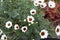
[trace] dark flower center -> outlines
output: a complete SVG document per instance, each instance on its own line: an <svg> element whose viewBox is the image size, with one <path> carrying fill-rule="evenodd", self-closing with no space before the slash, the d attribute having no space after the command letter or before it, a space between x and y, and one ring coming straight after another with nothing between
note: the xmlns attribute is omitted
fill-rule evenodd
<svg viewBox="0 0 60 40"><path fill-rule="evenodd" d="M56 32L59 32L59 29L57 28Z"/></svg>
<svg viewBox="0 0 60 40"><path fill-rule="evenodd" d="M40 6L43 7L43 5Z"/></svg>
<svg viewBox="0 0 60 40"><path fill-rule="evenodd" d="M10 26L10 23L8 23L8 26Z"/></svg>
<svg viewBox="0 0 60 40"><path fill-rule="evenodd" d="M37 3L36 4L37 6Z"/></svg>
<svg viewBox="0 0 60 40"><path fill-rule="evenodd" d="M26 30L26 28L23 28L23 30Z"/></svg>
<svg viewBox="0 0 60 40"><path fill-rule="evenodd" d="M41 35L44 36L46 34L43 32L41 32Z"/></svg>
<svg viewBox="0 0 60 40"><path fill-rule="evenodd" d="M41 1L38 2L41 3Z"/></svg>
<svg viewBox="0 0 60 40"><path fill-rule="evenodd" d="M29 18L29 21L32 21L32 18Z"/></svg>
<svg viewBox="0 0 60 40"><path fill-rule="evenodd" d="M18 26L15 27L18 28Z"/></svg>
<svg viewBox="0 0 60 40"><path fill-rule="evenodd" d="M50 6L52 6L51 4Z"/></svg>
<svg viewBox="0 0 60 40"><path fill-rule="evenodd" d="M5 37L4 37L4 40L7 38Z"/></svg>
<svg viewBox="0 0 60 40"><path fill-rule="evenodd" d="M36 13L34 11L31 13Z"/></svg>

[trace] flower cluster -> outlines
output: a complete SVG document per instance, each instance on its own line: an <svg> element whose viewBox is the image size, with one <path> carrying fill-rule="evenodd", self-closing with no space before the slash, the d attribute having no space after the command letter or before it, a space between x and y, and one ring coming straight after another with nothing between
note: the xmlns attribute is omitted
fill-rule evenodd
<svg viewBox="0 0 60 40"><path fill-rule="evenodd" d="M58 14L56 13L58 13L57 10L58 8L59 11L60 9L59 9L60 5L57 4L55 3L55 2L50 0L49 2L45 2L45 0L34 0L33 2L34 6L39 6L45 10L44 13L44 15L45 13L44 18L48 18L50 20L60 19L60 15ZM27 26L23 26L20 28L21 27L17 24L16 23L13 27L13 23L11 21L7 21L5 25L5 27L9 29L9 28L14 27L14 31L15 29L16 31L20 29L21 31L25 33L26 32L28 31L28 27ZM24 22L28 21L26 22L30 23L32 23L28 25L30 25L33 24L35 20L36 19L32 16L36 15L36 13L37 13L35 9L31 9L30 12L31 15L29 17L28 15L26 19L24 19ZM42 29L40 33L39 31L39 34L41 37L43 39L48 37L49 33L47 30L43 29L43 31ZM60 36L60 25L57 25L56 29L55 27L55 32L57 36ZM7 40L7 36L4 34L2 35L2 33L4 32L0 29L0 35L1 35L3 36L1 36L1 40ZM56 4L57 6L57 9L54 7L56 7ZM37 21L36 23L38 23ZM34 39L33 38L33 40L34 40Z"/></svg>
<svg viewBox="0 0 60 40"><path fill-rule="evenodd" d="M40 35L42 39L47 38L49 34L47 30L43 29L44 30L40 30L42 31L38 34ZM59 36L60 36L60 25L57 25L55 31L56 35ZM21 31L25 33L28 29L27 26L22 26L21 30L23 30ZM17 24L15 24L14 29L17 30L19 29L19 25ZM2 38L6 39L7 38L6 35L2 35L1 39L4 39ZM0 30L0 35L3 33L1 29ZM7 23L6 25L8 25ZM8 27L10 27L9 25ZM8 20L8 22L9 22L9 21ZM11 22L10 21L10 23L11 23ZM6 26L6 28L7 28L7 27ZM4 38L4 36L5 36L5 37Z"/></svg>
<svg viewBox="0 0 60 40"><path fill-rule="evenodd" d="M43 29L43 31L42 29L40 33L39 33L42 39L47 38L49 34L47 30ZM60 25L57 25L55 29L55 32L57 36L60 36Z"/></svg>
<svg viewBox="0 0 60 40"><path fill-rule="evenodd" d="M7 21L5 25L6 25L6 28L11 28L12 26L12 22L11 21ZM27 30L27 26L24 26L21 28L22 32L26 32ZM15 24L14 27L15 30L18 30L19 29L19 25L17 24Z"/></svg>
<svg viewBox="0 0 60 40"><path fill-rule="evenodd" d="M44 8L48 6L50 8L55 8L56 4L55 6L56 3L54 1L50 1L47 3L46 4L45 0L34 0L34 6L41 6L39 7Z"/></svg>

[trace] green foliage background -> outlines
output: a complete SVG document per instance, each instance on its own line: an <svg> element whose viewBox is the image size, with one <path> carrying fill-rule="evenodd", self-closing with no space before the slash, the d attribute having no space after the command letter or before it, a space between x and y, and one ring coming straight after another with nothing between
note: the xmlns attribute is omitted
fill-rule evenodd
<svg viewBox="0 0 60 40"><path fill-rule="evenodd" d="M7 35L8 39L9 40L33 40L31 39L40 40L41 39L39 33L42 29L45 29L49 31L49 37L55 37L55 33L53 28L52 30L50 27L51 22L50 22L46 19L43 18L43 14L40 12L42 11L40 7L36 7L32 4L34 3L29 0L3 0L3 2L0 2L0 30L1 28L6 35ZM34 24L31 24L31 26L27 25L29 24L31 23L26 22L28 21L24 22L24 19L28 18L26 17L30 15L31 15L30 12L31 9L36 9L37 10L37 14L33 16L35 19ZM22 29L16 30L14 30L14 26L15 24L19 24L20 28L23 26L27 26L28 27L28 31L24 33L20 30ZM5 27L5 23L8 21L12 21L13 25L12 28L8 29ZM39 23L36 23L37 22Z"/></svg>

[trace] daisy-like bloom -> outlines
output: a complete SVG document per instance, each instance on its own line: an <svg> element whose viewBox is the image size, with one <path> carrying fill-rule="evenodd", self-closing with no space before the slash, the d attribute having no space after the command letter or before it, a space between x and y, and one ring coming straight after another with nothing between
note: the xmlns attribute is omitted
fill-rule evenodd
<svg viewBox="0 0 60 40"><path fill-rule="evenodd" d="M55 30L56 35L59 36L60 34L60 25L57 25L56 29Z"/></svg>
<svg viewBox="0 0 60 40"><path fill-rule="evenodd" d="M54 1L49 1L48 4L49 8L55 8L56 4Z"/></svg>
<svg viewBox="0 0 60 40"><path fill-rule="evenodd" d="M40 35L42 39L49 37L48 36L48 31L44 29L45 30L41 30Z"/></svg>
<svg viewBox="0 0 60 40"><path fill-rule="evenodd" d="M37 14L36 13L36 11L37 10L34 9L30 10L30 14L33 15Z"/></svg>
<svg viewBox="0 0 60 40"><path fill-rule="evenodd" d="M48 5L45 3L41 3L40 6L42 8L44 8Z"/></svg>
<svg viewBox="0 0 60 40"><path fill-rule="evenodd" d="M11 21L7 21L5 26L7 27L5 28L10 28L12 26L12 22Z"/></svg>
<svg viewBox="0 0 60 40"><path fill-rule="evenodd" d="M27 16L27 21L29 22L33 22L35 20L33 16Z"/></svg>
<svg viewBox="0 0 60 40"><path fill-rule="evenodd" d="M23 26L21 29L23 33L24 31L24 34L27 30L28 29L27 26Z"/></svg>
<svg viewBox="0 0 60 40"><path fill-rule="evenodd" d="M34 1L33 5L34 3L34 6L39 6L39 5L38 1Z"/></svg>
<svg viewBox="0 0 60 40"><path fill-rule="evenodd" d="M39 4L44 3L44 0L38 0L38 2Z"/></svg>
<svg viewBox="0 0 60 40"><path fill-rule="evenodd" d="M14 29L17 30L19 29L19 25L17 24L15 24Z"/></svg>
<svg viewBox="0 0 60 40"><path fill-rule="evenodd" d="M0 28L0 36L3 32Z"/></svg>
<svg viewBox="0 0 60 40"><path fill-rule="evenodd" d="M1 36L1 40L7 40L7 36L5 34Z"/></svg>

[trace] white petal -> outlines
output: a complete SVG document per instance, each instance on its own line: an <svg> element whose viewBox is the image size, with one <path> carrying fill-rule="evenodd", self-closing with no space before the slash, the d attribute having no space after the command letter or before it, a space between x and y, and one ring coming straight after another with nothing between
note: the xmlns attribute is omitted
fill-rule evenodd
<svg viewBox="0 0 60 40"><path fill-rule="evenodd" d="M44 39L48 37L48 35L44 35L46 36L41 36L42 39Z"/></svg>
<svg viewBox="0 0 60 40"><path fill-rule="evenodd" d="M1 29L0 30L0 35L3 33Z"/></svg>

